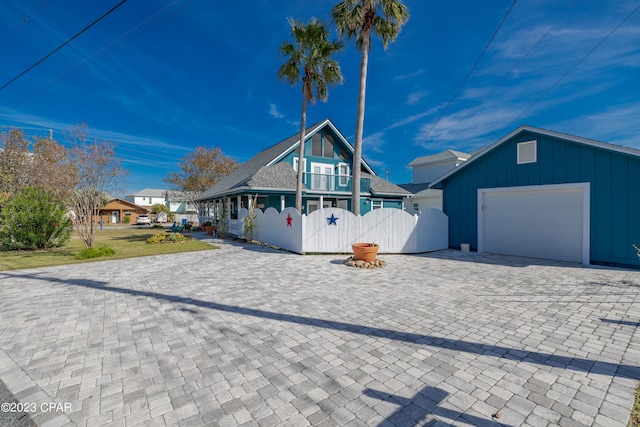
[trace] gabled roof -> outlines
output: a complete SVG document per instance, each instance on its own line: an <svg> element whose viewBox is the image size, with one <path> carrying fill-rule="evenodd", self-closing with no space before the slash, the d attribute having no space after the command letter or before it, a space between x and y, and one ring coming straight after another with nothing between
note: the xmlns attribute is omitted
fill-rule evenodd
<svg viewBox="0 0 640 427"><path fill-rule="evenodd" d="M126 197L134 196L135 197L157 197L164 198L166 193L166 190L162 189L155 189L148 188L144 189L128 195Z"/></svg>
<svg viewBox="0 0 640 427"><path fill-rule="evenodd" d="M146 211L150 211L147 207L141 206L125 200L117 197L111 197L106 204L102 205L97 209L103 209L109 204L113 202L119 203L123 205L129 206L134 209L138 209Z"/></svg>
<svg viewBox="0 0 640 427"><path fill-rule="evenodd" d="M429 187L429 183L407 183L405 184L398 184L398 186L402 188L408 192L412 194L416 194L421 191L426 189Z"/></svg>
<svg viewBox="0 0 640 427"><path fill-rule="evenodd" d="M441 182L451 176L468 167L476 161L489 153L497 147L508 141L519 134L525 132L561 139L576 143L629 155L640 157L640 150L599 141L580 137L549 130L523 125L493 143L473 154L471 158L459 166L446 173L431 183L429 188L438 188Z"/></svg>
<svg viewBox="0 0 640 427"><path fill-rule="evenodd" d="M296 173L290 164L277 163L299 146L299 131L293 135L274 145L260 152L246 162L242 164L234 171L202 194L198 199L201 200L233 192L235 190L244 188L261 189L295 189L296 183ZM327 126L341 139L349 150L353 153L353 147L328 118L307 128L305 132L305 140L323 128ZM364 160L363 165L373 176L375 173Z"/></svg>
<svg viewBox="0 0 640 427"><path fill-rule="evenodd" d="M364 173L360 174L364 178L370 178L370 187L372 195L401 195L406 196L410 195L410 193L397 185L390 182L378 176Z"/></svg>
<svg viewBox="0 0 640 427"><path fill-rule="evenodd" d="M414 167L417 166L421 166L429 164L440 163L445 161L456 160L466 160L470 158L471 154L454 150L448 150L432 155L419 157L410 162L408 166Z"/></svg>

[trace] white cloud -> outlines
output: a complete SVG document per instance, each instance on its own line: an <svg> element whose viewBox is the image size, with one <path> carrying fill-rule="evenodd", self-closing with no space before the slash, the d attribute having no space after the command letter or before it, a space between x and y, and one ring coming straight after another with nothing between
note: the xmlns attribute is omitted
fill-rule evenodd
<svg viewBox="0 0 640 427"><path fill-rule="evenodd" d="M414 105L418 103L422 98L426 97L429 93L429 92L425 90L420 90L422 91L418 91L410 93L407 99L406 103L409 105Z"/></svg>
<svg viewBox="0 0 640 427"><path fill-rule="evenodd" d="M281 119L285 117L285 116L278 111L276 105L274 104L270 104L268 112L268 114L272 116L277 119Z"/></svg>
<svg viewBox="0 0 640 427"><path fill-rule="evenodd" d="M364 151L371 152L382 153L384 152L383 147L385 143L384 138L384 132L380 131L372 134L364 138L362 145Z"/></svg>
<svg viewBox="0 0 640 427"><path fill-rule="evenodd" d="M420 69L416 71L415 72L396 76L392 79L396 81L401 80L408 79L420 76L424 74L426 70L422 69Z"/></svg>

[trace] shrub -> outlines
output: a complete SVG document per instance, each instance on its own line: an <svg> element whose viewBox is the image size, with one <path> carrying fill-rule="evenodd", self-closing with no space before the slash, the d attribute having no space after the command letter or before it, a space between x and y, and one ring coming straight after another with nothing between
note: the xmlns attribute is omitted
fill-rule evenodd
<svg viewBox="0 0 640 427"><path fill-rule="evenodd" d="M4 201L0 213L0 244L12 249L40 249L63 246L70 238L72 231L72 222L68 216L68 211L64 204L50 193L35 187L27 187L19 193Z"/></svg>
<svg viewBox="0 0 640 427"><path fill-rule="evenodd" d="M186 237L179 233L165 234L158 233L153 235L147 239L147 243L151 244L170 243L176 243L181 242L186 240Z"/></svg>
<svg viewBox="0 0 640 427"><path fill-rule="evenodd" d="M147 243L151 244L155 244L162 243L165 241L165 235L160 233L153 235L147 239Z"/></svg>
<svg viewBox="0 0 640 427"><path fill-rule="evenodd" d="M123 221L124 224L129 224L131 221L131 217L129 216L125 216L122 221Z"/></svg>
<svg viewBox="0 0 640 427"><path fill-rule="evenodd" d="M75 257L78 259L88 259L100 257L105 256L109 256L115 254L115 250L105 245L95 248L97 247L90 247L83 250Z"/></svg>

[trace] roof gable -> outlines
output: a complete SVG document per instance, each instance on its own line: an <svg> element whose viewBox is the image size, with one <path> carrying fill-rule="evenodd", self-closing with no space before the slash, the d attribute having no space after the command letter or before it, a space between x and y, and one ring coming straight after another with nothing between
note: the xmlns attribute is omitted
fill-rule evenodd
<svg viewBox="0 0 640 427"><path fill-rule="evenodd" d="M624 154L633 156L640 157L640 150L599 141L575 136L559 132L542 129L530 126L523 125L498 140L475 153L468 160L457 167L446 173L431 183L430 188L439 188L442 181L472 165L479 159L487 155L500 146L507 143L515 137L525 132L529 133L563 140Z"/></svg>
<svg viewBox="0 0 640 427"><path fill-rule="evenodd" d="M159 197L164 198L166 193L166 190L162 189L155 189L148 188L144 189L128 195L125 197Z"/></svg>
<svg viewBox="0 0 640 427"><path fill-rule="evenodd" d="M202 199L232 191L233 189L245 187L259 187L266 186L270 188L289 188L291 172L295 173L290 165L286 164L280 166L279 162L299 147L299 131L289 137L276 144L261 151L201 195ZM316 133L327 127L339 138L344 146L353 154L353 148L348 141L328 118L307 128L305 132L305 142ZM363 159L362 164L370 174L375 175L373 170ZM295 179L292 185L295 189ZM280 187L286 183L287 187ZM268 169L279 166L272 170Z"/></svg>
<svg viewBox="0 0 640 427"><path fill-rule="evenodd" d="M447 161L456 160L466 160L470 158L471 154L458 151L454 150L448 150L432 155L419 157L410 162L408 166L412 167L443 162Z"/></svg>

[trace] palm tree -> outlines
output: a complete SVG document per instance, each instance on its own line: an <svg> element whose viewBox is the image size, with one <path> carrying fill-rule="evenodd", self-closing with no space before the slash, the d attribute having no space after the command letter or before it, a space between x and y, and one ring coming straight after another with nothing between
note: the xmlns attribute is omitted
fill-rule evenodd
<svg viewBox="0 0 640 427"><path fill-rule="evenodd" d="M394 41L409 17L408 8L399 0L345 0L333 7L331 14L340 35L346 34L347 38L356 38L356 46L362 53L360 68L360 85L358 102L356 130L354 143L352 197L352 210L355 215L360 215L360 184L363 132L368 58L372 34L381 37L385 50L389 43Z"/></svg>
<svg viewBox="0 0 640 427"><path fill-rule="evenodd" d="M334 85L343 82L340 65L330 57L343 48L342 43L336 40L330 41L328 32L323 23L313 17L306 25L289 18L294 43L284 42L279 49L287 61L278 70L278 78L284 79L293 86L302 80L302 111L301 116L296 193L296 209L302 213L302 193L304 166L303 162L307 104L313 105L317 99L325 102L328 97L328 85Z"/></svg>

